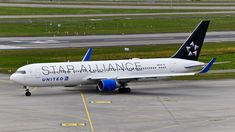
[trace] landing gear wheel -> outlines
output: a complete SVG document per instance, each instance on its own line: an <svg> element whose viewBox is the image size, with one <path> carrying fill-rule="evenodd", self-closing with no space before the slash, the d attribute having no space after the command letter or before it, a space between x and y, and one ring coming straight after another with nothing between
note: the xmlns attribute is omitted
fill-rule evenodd
<svg viewBox="0 0 235 132"><path fill-rule="evenodd" d="M26 86L24 86L26 93L25 91L25 96L31 96L31 92L30 92L28 87Z"/></svg>
<svg viewBox="0 0 235 132"><path fill-rule="evenodd" d="M118 91L120 93L130 93L131 91L131 89L129 88L119 88Z"/></svg>
<svg viewBox="0 0 235 132"><path fill-rule="evenodd" d="M31 96L31 91L30 93L29 91L25 93L25 96Z"/></svg>

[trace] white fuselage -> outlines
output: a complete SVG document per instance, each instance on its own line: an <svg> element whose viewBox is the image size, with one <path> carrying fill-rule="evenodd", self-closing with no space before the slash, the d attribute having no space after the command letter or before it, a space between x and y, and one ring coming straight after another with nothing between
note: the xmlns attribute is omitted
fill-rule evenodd
<svg viewBox="0 0 235 132"><path fill-rule="evenodd" d="M127 76L149 75L149 76L158 74L179 73L183 73L195 71L199 68L204 65L204 63L196 61L187 60L174 58L164 58L160 59L140 59L120 60L98 61L74 62L52 63L40 63L27 65L20 68L13 74L10 78L16 82L25 86L35 86L39 87L54 86L72 86L82 84L94 84L98 81L90 80L88 79L90 78L98 76L102 78L110 79L114 79L120 76L124 76L129 77Z"/></svg>

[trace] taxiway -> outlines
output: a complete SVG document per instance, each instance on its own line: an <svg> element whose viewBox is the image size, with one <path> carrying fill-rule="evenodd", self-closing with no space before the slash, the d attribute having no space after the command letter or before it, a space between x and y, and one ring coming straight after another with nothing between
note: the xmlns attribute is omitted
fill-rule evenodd
<svg viewBox="0 0 235 132"><path fill-rule="evenodd" d="M121 17L119 16L125 17L130 16L128 17L139 16L169 16L174 15L172 16L179 15L228 15L226 16L235 14L235 11L207 11L203 12L179 12L161 13L138 13L120 14L76 14L58 15L6 15L0 15L0 19L10 19L15 18L13 19L26 18L76 18L83 17L81 18L90 17Z"/></svg>
<svg viewBox="0 0 235 132"><path fill-rule="evenodd" d="M170 44L183 43L187 38L190 34L191 33L164 33L162 34L146 34L124 35L99 35L77 36L69 36L47 37L1 37L0 40L0 49L23 49L52 48L85 47L90 47L113 46L128 46L141 45L164 44ZM235 41L235 31L221 31L219 32L208 32L205 39L205 42L223 42Z"/></svg>
<svg viewBox="0 0 235 132"><path fill-rule="evenodd" d="M11 7L25 7L50 8L88 8L93 9L91 8L110 9L150 9L148 10L155 9L190 9L207 10L234 10L235 8L235 6L222 6L218 5L214 6L187 6L189 5L183 6L152 6L134 5L131 6L127 5L91 5L82 5L76 4L72 5L60 4L24 4L6 3L0 3L0 6Z"/></svg>
<svg viewBox="0 0 235 132"><path fill-rule="evenodd" d="M95 89L91 86L76 87L70 88L59 87L49 88L32 88L32 96L28 97L24 96L24 90L21 86L9 81L9 75L1 74L0 81L0 130L6 132L11 131L91 131L92 129L96 131L157 131L168 132L172 131L205 132L232 132L235 128L235 94L234 79L228 80L212 80L190 81L154 81L147 83L140 82L129 84L132 89L132 94L115 94L111 93L103 94L97 93Z"/></svg>

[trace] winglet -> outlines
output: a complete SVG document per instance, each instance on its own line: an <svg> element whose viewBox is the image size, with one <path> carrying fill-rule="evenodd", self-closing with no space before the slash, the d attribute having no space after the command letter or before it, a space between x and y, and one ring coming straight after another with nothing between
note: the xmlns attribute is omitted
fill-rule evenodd
<svg viewBox="0 0 235 132"><path fill-rule="evenodd" d="M216 57L215 57L213 58L212 58L210 62L198 73L205 73L209 71L216 59Z"/></svg>
<svg viewBox="0 0 235 132"><path fill-rule="evenodd" d="M84 61L89 61L90 59L90 57L92 52L92 48L89 48L86 53L83 59L81 60Z"/></svg>

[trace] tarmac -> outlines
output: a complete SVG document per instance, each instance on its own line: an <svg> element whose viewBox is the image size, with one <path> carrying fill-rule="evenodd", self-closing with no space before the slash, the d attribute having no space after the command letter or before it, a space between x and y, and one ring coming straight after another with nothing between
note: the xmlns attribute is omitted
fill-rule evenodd
<svg viewBox="0 0 235 132"><path fill-rule="evenodd" d="M165 132L180 132L184 131L191 132L233 132L235 128L235 79L225 80L210 80L188 81L179 81L155 80L157 81L130 83L132 89L132 93L128 94L108 93L98 93L93 86L66 87L40 88L31 88L32 96L28 97L24 96L24 89L19 85L9 81L9 75L4 74L0 74L0 124L0 131L9 132L29 131L34 132L68 131L72 132L83 131L107 131L111 132L122 131L143 131L154 132L158 131Z"/></svg>
<svg viewBox="0 0 235 132"><path fill-rule="evenodd" d="M129 94L107 93L99 93L95 90L95 86L61 87L36 88L31 88L32 96L28 97L24 96L24 89L19 85L9 80L10 75L0 74L0 132L44 132L67 131L71 132L90 131L106 132L127 131L141 131L154 132L158 131L165 132L199 132L233 132L235 128L235 79L221 80L205 80L185 81L163 80L153 80L146 82L135 82L128 84L133 91ZM154 34L97 36L90 36L48 37L20 37L0 38L0 49L44 48L83 47L134 45L163 44L182 43L187 37L189 33L179 33L177 34ZM218 5L208 7L200 6L178 6L174 7L170 6L113 6L91 5L54 5L32 4L6 4L1 3L0 6L25 7L76 8L102 8L125 9L184 9L229 10L234 10L235 6L225 7ZM230 32L208 32L205 42L235 41L235 31ZM65 17L60 15L50 16L32 16L0 16L1 17L22 17L26 18L39 17ZM234 11L209 12L211 14L234 14ZM150 15L178 15L173 13L156 13ZM118 16L130 16L133 14L115 14ZM69 17L85 17L81 15L73 15ZM97 14L100 15L115 15L113 14ZM234 70L227 70L226 72L234 72ZM195 14L204 14L202 11ZM140 16L145 14L135 14ZM223 72L225 71L214 71L217 72Z"/></svg>
<svg viewBox="0 0 235 132"><path fill-rule="evenodd" d="M72 5L60 4L28 4L4 3L0 3L0 6L3 7L29 7L36 8L34 7L41 8L84 8L95 9L93 8L99 9L97 8L104 9L150 9L148 10L155 9L178 9L182 10L183 9L188 10L186 9L204 10L234 10L235 8L235 6L222 6L218 5L214 6L191 6L187 5L183 6L170 6L172 5L164 6L146 6L138 5L134 6L124 5L89 5L82 5L76 4Z"/></svg>
<svg viewBox="0 0 235 132"><path fill-rule="evenodd" d="M222 15L226 16L233 15L235 14L235 11L207 11L203 12L179 12L161 13L138 13L120 14L76 14L58 15L0 15L0 19L9 19L16 18L14 19L25 18L78 18L83 17L81 18L92 17L124 17L141 16L168 16L175 15L173 16L180 15ZM103 20L101 19L95 19L98 20ZM130 19L132 18L127 18Z"/></svg>
<svg viewBox="0 0 235 132"><path fill-rule="evenodd" d="M126 46L147 45L170 44L183 43L187 38L190 34L191 33L163 33L161 34L145 34L123 35L99 35L77 36L69 36L47 37L1 37L0 40L0 49L28 49L49 48L55 48L82 47L86 47L119 46ZM214 32L208 32L205 39L205 42L231 42L235 41L235 31L216 31Z"/></svg>

